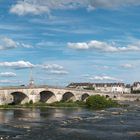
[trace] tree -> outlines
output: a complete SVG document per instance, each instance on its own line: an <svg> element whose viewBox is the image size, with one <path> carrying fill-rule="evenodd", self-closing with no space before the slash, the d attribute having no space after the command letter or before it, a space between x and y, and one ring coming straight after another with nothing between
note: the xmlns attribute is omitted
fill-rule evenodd
<svg viewBox="0 0 140 140"><path fill-rule="evenodd" d="M103 96L97 95L92 95L91 97L90 95L86 101L86 105L90 108L95 109L101 109L105 108L114 107L118 106L118 103L115 101L111 99L107 99Z"/></svg>

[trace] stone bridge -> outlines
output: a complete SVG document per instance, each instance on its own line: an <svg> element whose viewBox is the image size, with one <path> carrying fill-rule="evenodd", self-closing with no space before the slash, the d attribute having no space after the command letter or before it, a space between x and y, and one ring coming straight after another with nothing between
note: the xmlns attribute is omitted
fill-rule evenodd
<svg viewBox="0 0 140 140"><path fill-rule="evenodd" d="M95 95L99 95L104 96L108 98L112 98L113 99L122 101L127 100L132 101L136 100L140 100L140 94L131 94L113 93L103 93L94 91L86 90L78 90L70 88L61 88L55 87L40 86L31 88L27 87L10 87L0 88L0 105L13 103L16 104L22 104L27 103L31 101L34 103L37 102L41 102L52 103L58 101L62 101L60 100L67 101L71 100L75 101L79 100L80 101L84 101L86 100L88 96Z"/></svg>

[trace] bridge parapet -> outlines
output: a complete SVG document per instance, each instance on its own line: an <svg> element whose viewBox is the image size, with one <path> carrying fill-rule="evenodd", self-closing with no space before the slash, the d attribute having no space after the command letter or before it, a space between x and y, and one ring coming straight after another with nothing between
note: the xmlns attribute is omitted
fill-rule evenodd
<svg viewBox="0 0 140 140"><path fill-rule="evenodd" d="M63 100L86 100L87 97L93 95L98 95L96 94L103 96L114 99L119 100L129 100L131 101L136 100L140 100L140 94L128 94L116 93L112 93L104 92L104 93L88 90L84 90L68 88L49 87L48 87L49 86L39 86L35 87L31 87L33 88L25 87L16 87L0 88L0 104L6 104L10 102L12 97L13 100L18 98L21 99L21 97L27 97L26 100L27 98L29 99L25 101L28 102L31 100L34 102L45 101L49 103L51 102ZM22 95L24 94L25 96ZM46 99L43 99L44 98Z"/></svg>

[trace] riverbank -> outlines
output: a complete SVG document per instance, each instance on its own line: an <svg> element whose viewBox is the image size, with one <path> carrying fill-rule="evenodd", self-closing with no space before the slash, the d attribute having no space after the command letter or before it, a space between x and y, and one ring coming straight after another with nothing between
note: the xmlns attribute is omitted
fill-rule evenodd
<svg viewBox="0 0 140 140"><path fill-rule="evenodd" d="M49 103L41 103L43 102L33 103L31 100L29 103L14 105L15 104L6 105L2 105L1 104L0 109L4 109L21 108L39 108L37 107L41 108L54 107L59 107L63 108L67 107L68 109L68 107L77 108L75 107L87 108L95 110L99 110L108 108L119 107L124 107L129 105L125 104L121 104L116 101L109 98L110 99L103 97L105 96L95 95L93 96L89 96L85 102L83 101L74 101L76 102L69 100L71 101L61 101L48 104Z"/></svg>
<svg viewBox="0 0 140 140"><path fill-rule="evenodd" d="M82 108L86 107L86 103L84 102L79 102L81 101L77 102L57 102L49 104L45 103L37 102L39 103L30 103L15 105L2 105L1 104L0 109L9 109L24 108L53 108L57 107L62 108L69 108L67 107L77 108L82 107Z"/></svg>
<svg viewBox="0 0 140 140"><path fill-rule="evenodd" d="M0 105L0 110L7 109L15 109L30 108L89 108L86 104L85 102L56 102L51 104L43 103L37 102L39 103L29 104L30 103L15 105ZM128 104L133 104L133 105L136 103L128 103L127 101L127 104L123 103L117 105L116 107L122 108L120 107L126 107L130 105ZM100 109L92 109L95 110L102 110ZM104 109L106 108L101 108Z"/></svg>

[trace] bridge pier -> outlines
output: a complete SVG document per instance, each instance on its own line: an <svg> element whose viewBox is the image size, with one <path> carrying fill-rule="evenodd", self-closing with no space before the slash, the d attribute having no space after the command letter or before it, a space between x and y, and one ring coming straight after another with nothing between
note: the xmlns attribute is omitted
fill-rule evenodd
<svg viewBox="0 0 140 140"><path fill-rule="evenodd" d="M67 101L71 100L75 101L79 100L80 101L86 101L86 99L88 96L95 95L99 95L103 96L117 100L122 101L131 101L140 100L140 94L131 94L113 93L99 93L94 91L86 90L69 89L65 88L56 88L42 87L30 88L24 87L22 88L13 88L5 89L7 88L1 89L0 90L0 105L8 104L13 102L14 101L15 101L22 104L27 103L31 101L34 103L41 101L44 102L51 103L62 100Z"/></svg>
<svg viewBox="0 0 140 140"><path fill-rule="evenodd" d="M57 101L56 95L52 92L50 91L43 91L39 93L40 95L40 102L47 103L52 103Z"/></svg>

